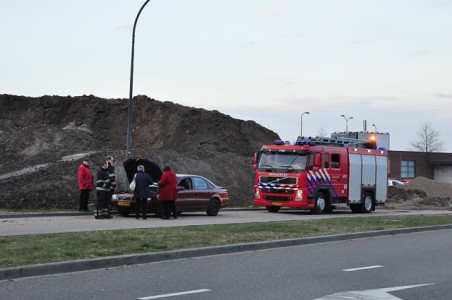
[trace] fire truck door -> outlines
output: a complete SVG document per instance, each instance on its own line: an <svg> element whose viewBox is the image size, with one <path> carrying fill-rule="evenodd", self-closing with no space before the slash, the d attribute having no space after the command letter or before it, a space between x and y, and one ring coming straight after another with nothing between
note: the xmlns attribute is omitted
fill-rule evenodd
<svg viewBox="0 0 452 300"><path fill-rule="evenodd" d="M328 172L330 179L331 187L331 191L332 197L346 197L347 193L347 178L343 176L344 172L341 167L341 155L338 153L324 153L324 162L325 168ZM335 201L332 202L336 203Z"/></svg>

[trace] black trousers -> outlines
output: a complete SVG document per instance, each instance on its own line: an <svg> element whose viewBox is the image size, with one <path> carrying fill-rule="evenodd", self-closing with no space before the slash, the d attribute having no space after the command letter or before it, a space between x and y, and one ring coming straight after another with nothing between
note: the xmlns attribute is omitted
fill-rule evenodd
<svg viewBox="0 0 452 300"><path fill-rule="evenodd" d="M108 196L103 206L103 209L108 211L108 214L110 214L111 208L111 204L113 193L114 193L113 190L111 190L108 192Z"/></svg>
<svg viewBox="0 0 452 300"><path fill-rule="evenodd" d="M141 211L143 220L144 219L146 219L147 199L148 198L137 198L136 201L135 209L136 219L138 219Z"/></svg>
<svg viewBox="0 0 452 300"><path fill-rule="evenodd" d="M109 192L107 191L97 191L97 195L96 212L96 216L100 216L101 214L105 214L105 211L103 212L104 207L105 203L108 203Z"/></svg>
<svg viewBox="0 0 452 300"><path fill-rule="evenodd" d="M176 207L175 200L163 200L161 202L163 213L163 217L168 218L171 216L171 212L173 214L174 218L177 218L177 212Z"/></svg>
<svg viewBox="0 0 452 300"><path fill-rule="evenodd" d="M79 206L79 210L83 211L88 210L89 194L90 190L86 189L82 190L80 190L80 197Z"/></svg>

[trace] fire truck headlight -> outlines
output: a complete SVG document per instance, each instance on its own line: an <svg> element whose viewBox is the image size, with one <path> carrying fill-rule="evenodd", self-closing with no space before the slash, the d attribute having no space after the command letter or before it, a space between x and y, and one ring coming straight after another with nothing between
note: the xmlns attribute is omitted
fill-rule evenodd
<svg viewBox="0 0 452 300"><path fill-rule="evenodd" d="M301 201L303 198L303 191L301 190L297 190L295 200L297 201Z"/></svg>
<svg viewBox="0 0 452 300"><path fill-rule="evenodd" d="M255 198L259 198L258 199L260 198L260 190L257 186L256 188L255 191Z"/></svg>

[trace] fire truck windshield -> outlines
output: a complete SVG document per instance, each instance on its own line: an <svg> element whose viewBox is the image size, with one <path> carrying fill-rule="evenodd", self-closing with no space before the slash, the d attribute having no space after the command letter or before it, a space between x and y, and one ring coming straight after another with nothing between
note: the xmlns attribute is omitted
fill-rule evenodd
<svg viewBox="0 0 452 300"><path fill-rule="evenodd" d="M262 152L259 160L258 169L259 171L274 172L301 172L305 170L308 157L307 153L281 152Z"/></svg>

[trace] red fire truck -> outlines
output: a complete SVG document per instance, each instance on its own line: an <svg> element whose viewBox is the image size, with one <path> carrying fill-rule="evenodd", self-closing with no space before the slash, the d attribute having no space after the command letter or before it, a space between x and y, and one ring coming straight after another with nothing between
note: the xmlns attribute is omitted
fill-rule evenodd
<svg viewBox="0 0 452 300"><path fill-rule="evenodd" d="M388 166L387 151L383 149L376 149L375 141L367 141L345 138L337 138L317 137L312 139L300 139L293 145L289 145L281 141L275 141L274 145L264 145L254 158L254 168L256 172L254 191L254 203L258 206L265 206L269 212L278 212L283 207L302 209L307 209L316 214L331 212L334 208L349 207L355 213L369 213L375 210L375 205L384 205L387 197L387 186Z"/></svg>

